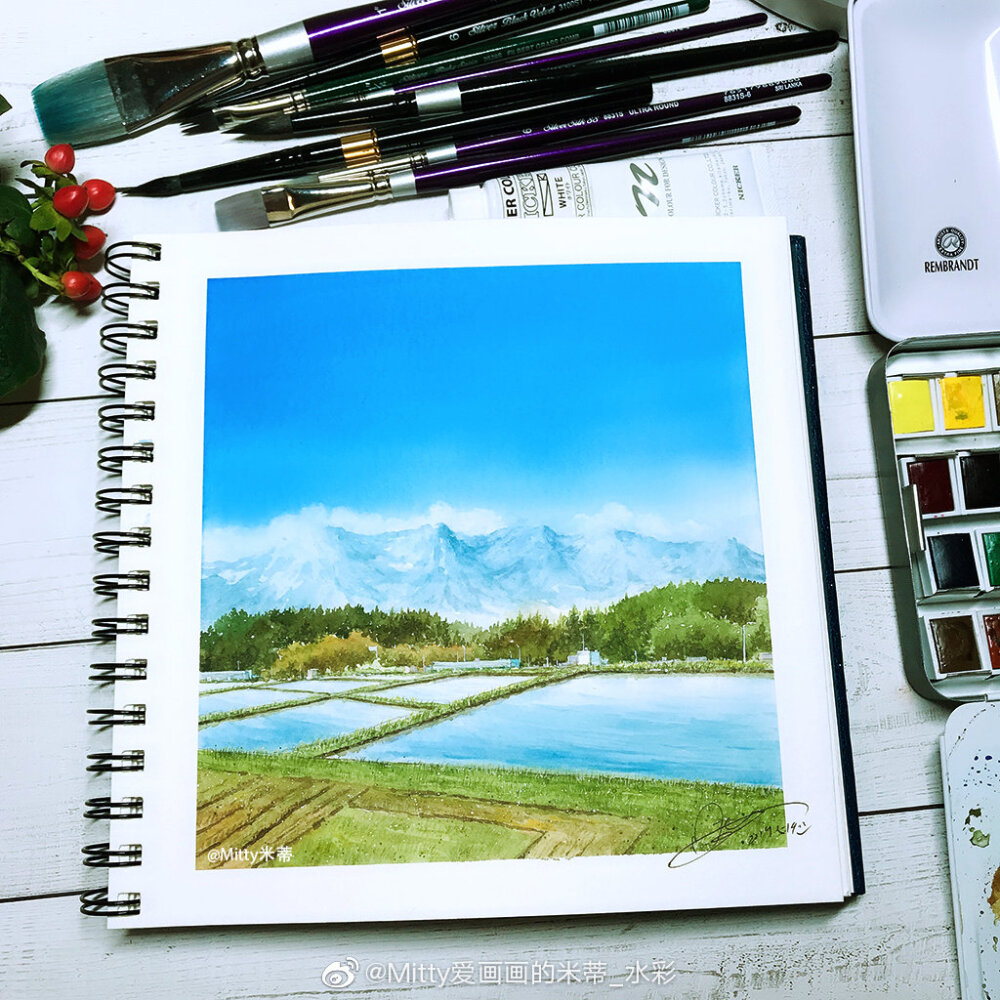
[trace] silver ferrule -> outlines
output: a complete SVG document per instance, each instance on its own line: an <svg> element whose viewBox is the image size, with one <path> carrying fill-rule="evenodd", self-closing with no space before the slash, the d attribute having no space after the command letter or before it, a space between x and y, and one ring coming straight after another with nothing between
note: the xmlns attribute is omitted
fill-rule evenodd
<svg viewBox="0 0 1000 1000"><path fill-rule="evenodd" d="M387 174L360 173L356 175L349 175L329 183L306 186L281 186L264 189L261 193L263 205L269 225L278 225L295 221L304 217L350 210L392 200L395 196Z"/></svg>
<svg viewBox="0 0 1000 1000"><path fill-rule="evenodd" d="M462 112L462 94L458 83L449 83L420 88L413 92L419 117L431 117Z"/></svg>
<svg viewBox="0 0 1000 1000"><path fill-rule="evenodd" d="M389 175L385 178L392 200L417 197L416 178L412 170L397 172Z"/></svg>
<svg viewBox="0 0 1000 1000"><path fill-rule="evenodd" d="M458 156L457 149L454 144L442 144L425 150L424 155L424 165L431 165L454 162Z"/></svg>
<svg viewBox="0 0 1000 1000"><path fill-rule="evenodd" d="M259 75L265 70L253 39L183 49L110 58L104 61L104 69L125 130L130 133L146 127L195 102Z"/></svg>
<svg viewBox="0 0 1000 1000"><path fill-rule="evenodd" d="M301 91L290 91L282 94L277 94L269 98L220 105L213 109L212 113L220 131L227 131L242 124L271 114L280 113L291 114L304 109L304 96Z"/></svg>
<svg viewBox="0 0 1000 1000"><path fill-rule="evenodd" d="M381 173L395 174L409 172L442 163L453 163L457 158L457 150L454 145L448 144L421 150L414 150L381 160L375 164L365 165L343 168L336 171L318 174L313 178L307 178L301 183L310 184L323 184L336 182L342 179L354 178L360 175L374 176Z"/></svg>
<svg viewBox="0 0 1000 1000"><path fill-rule="evenodd" d="M312 50L304 23L300 21L256 36L256 46L262 59L265 71L269 73L298 67L313 62Z"/></svg>
<svg viewBox="0 0 1000 1000"><path fill-rule="evenodd" d="M394 97L396 92L394 88L390 87L384 87L367 91L351 93L349 96L339 97L336 104L351 105L361 103L365 103L374 100L384 100Z"/></svg>
<svg viewBox="0 0 1000 1000"><path fill-rule="evenodd" d="M395 171L412 169L423 164L423 154L417 151L398 155L381 160L375 164L362 165L342 168L338 170L319 174L307 182L311 184L325 184L338 182L343 179L354 178L361 176L374 176L381 173L390 173Z"/></svg>

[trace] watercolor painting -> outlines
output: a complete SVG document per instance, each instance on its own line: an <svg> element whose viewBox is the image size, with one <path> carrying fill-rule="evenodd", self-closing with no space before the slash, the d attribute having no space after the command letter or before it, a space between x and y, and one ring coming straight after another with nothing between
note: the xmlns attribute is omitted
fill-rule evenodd
<svg viewBox="0 0 1000 1000"><path fill-rule="evenodd" d="M197 868L267 867L570 857L778 847L785 844L779 739L739 265L644 263L416 269L213 279L208 288L204 461Z"/></svg>

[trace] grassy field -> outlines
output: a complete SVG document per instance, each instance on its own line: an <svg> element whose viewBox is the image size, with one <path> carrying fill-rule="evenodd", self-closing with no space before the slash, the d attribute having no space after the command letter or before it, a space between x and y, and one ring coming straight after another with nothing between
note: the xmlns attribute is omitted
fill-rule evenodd
<svg viewBox="0 0 1000 1000"><path fill-rule="evenodd" d="M250 860L209 863L211 848L252 849L261 844L292 846L294 865L351 864L531 857L571 857L588 855L676 853L728 821L738 828L714 845L718 849L784 846L782 792L777 788L688 781L663 781L603 775L312 758L289 755L204 751L199 754L198 867L246 867Z"/></svg>

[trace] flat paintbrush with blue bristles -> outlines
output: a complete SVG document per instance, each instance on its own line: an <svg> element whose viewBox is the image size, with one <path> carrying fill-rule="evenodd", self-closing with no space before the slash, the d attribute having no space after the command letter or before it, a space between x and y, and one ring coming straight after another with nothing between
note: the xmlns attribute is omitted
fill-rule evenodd
<svg viewBox="0 0 1000 1000"><path fill-rule="evenodd" d="M332 63L370 50L388 61L416 60L417 54L411 29L447 23L467 23L480 16L495 18L523 4L523 0L427 0L415 7L407 0L387 3L369 4L314 17L246 39L177 50L114 57L72 70L44 82L32 91L36 110L45 138L51 143L66 142L83 147L122 138L158 123L208 95L220 93L254 77L275 74L319 63Z"/></svg>

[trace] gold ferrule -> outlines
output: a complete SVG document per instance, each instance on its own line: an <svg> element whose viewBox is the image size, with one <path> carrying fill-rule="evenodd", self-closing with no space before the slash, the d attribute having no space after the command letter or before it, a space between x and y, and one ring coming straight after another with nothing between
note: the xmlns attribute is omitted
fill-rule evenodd
<svg viewBox="0 0 1000 1000"><path fill-rule="evenodd" d="M418 43L411 33L405 28L400 28L386 33L377 37L383 60L386 67L409 65L416 62L418 57Z"/></svg>
<svg viewBox="0 0 1000 1000"><path fill-rule="evenodd" d="M339 140L342 150L346 169L355 169L372 165L378 163L381 158L377 135L373 129L367 131L344 136Z"/></svg>

